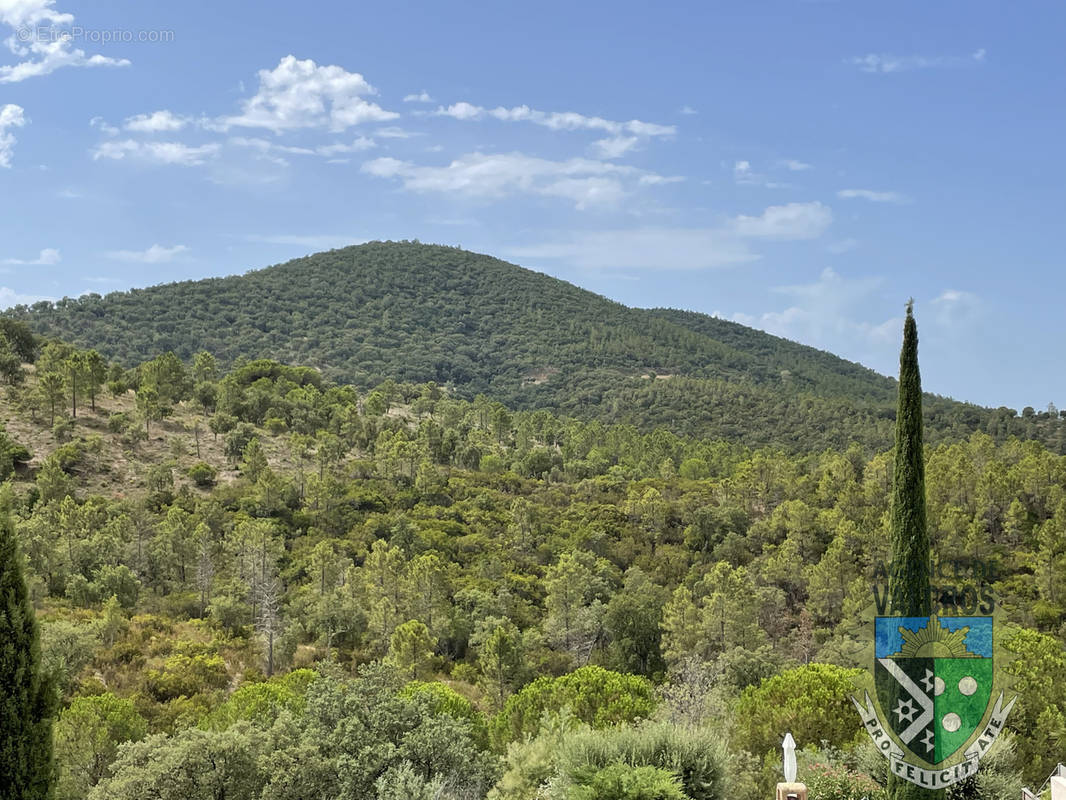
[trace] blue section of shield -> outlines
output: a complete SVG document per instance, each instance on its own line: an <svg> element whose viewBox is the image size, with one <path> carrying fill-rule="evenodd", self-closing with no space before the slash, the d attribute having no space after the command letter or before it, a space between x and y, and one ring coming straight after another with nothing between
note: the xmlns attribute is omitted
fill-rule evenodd
<svg viewBox="0 0 1066 800"><path fill-rule="evenodd" d="M925 627L928 621L928 617L877 617L875 621L875 657L880 658L890 657L899 651L903 643L903 638L899 631L901 627L914 632ZM943 616L938 618L943 628L953 631L965 627L970 629L965 640L968 650L976 656L991 658L993 654L993 617L955 617Z"/></svg>

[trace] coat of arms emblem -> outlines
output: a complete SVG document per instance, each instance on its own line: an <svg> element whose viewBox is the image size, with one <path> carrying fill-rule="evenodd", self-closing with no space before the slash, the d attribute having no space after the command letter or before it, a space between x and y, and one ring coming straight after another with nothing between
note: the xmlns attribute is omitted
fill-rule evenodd
<svg viewBox="0 0 1066 800"><path fill-rule="evenodd" d="M933 616L925 617L876 616L873 674L874 700L868 690L862 699L854 698L869 736L890 762L890 770L895 775L931 790L946 787L976 773L979 761L999 735L1015 699L1004 704L1004 693L995 684L994 657L993 616Z"/></svg>

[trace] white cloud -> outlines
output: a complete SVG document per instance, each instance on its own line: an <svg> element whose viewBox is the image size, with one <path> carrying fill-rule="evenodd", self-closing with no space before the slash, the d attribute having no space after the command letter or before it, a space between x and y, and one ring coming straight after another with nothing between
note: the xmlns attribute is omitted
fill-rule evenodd
<svg viewBox="0 0 1066 800"><path fill-rule="evenodd" d="M23 127L26 123L23 107L12 104L6 104L0 107L0 168L10 168L12 160L14 146L17 138L11 133L10 129Z"/></svg>
<svg viewBox="0 0 1066 800"><path fill-rule="evenodd" d="M423 135L422 133L412 132L396 126L391 126L383 128L379 128L373 134L378 137L384 138L405 139Z"/></svg>
<svg viewBox="0 0 1066 800"><path fill-rule="evenodd" d="M9 26L15 31L5 42L10 51L24 60L12 65L0 65L0 83L15 83L34 77L44 76L64 67L129 66L129 60L111 58L98 54L88 55L82 50L74 47L73 15L54 10L54 0L0 0L0 23Z"/></svg>
<svg viewBox="0 0 1066 800"><path fill-rule="evenodd" d="M377 145L372 139L365 137L359 137L349 143L345 142L340 142L312 147L289 146L280 144L266 139L255 137L232 137L227 141L231 145L253 149L264 155L277 156L273 159L276 163L285 164L289 163L282 157L286 155L316 155L328 158L332 158L338 155L358 152L373 148Z"/></svg>
<svg viewBox="0 0 1066 800"><path fill-rule="evenodd" d="M750 162L746 160L739 160L734 163L733 169L734 179L739 183L748 181L752 174L752 170Z"/></svg>
<svg viewBox="0 0 1066 800"><path fill-rule="evenodd" d="M399 117L364 98L378 93L360 74L349 72L338 66L319 66L312 60L297 60L292 54L282 58L274 70L259 70L259 88L256 94L243 102L241 114L220 120L221 126L264 128L276 132L305 128L326 127L334 131L341 131L358 124L370 122L385 122Z"/></svg>
<svg viewBox="0 0 1066 800"><path fill-rule="evenodd" d="M403 98L403 102L408 103L433 103L433 98L424 90L416 94L408 94Z"/></svg>
<svg viewBox="0 0 1066 800"><path fill-rule="evenodd" d="M901 56L870 53L864 56L851 58L848 62L859 67L864 72L886 74L925 69L960 67L984 62L987 52L983 47L966 56L923 56L919 55Z"/></svg>
<svg viewBox="0 0 1066 800"><path fill-rule="evenodd" d="M482 119L487 116L504 122L528 122L546 127L553 130L600 130L617 137L627 134L643 137L670 136L676 134L676 127L634 120L619 122L572 112L544 112L523 105L511 108L500 107L489 109L466 102L459 102L447 107L440 106L435 113L441 116L446 116L465 121Z"/></svg>
<svg viewBox="0 0 1066 800"><path fill-rule="evenodd" d="M227 142L232 145L256 150L262 153L275 153L297 155L315 155L315 149L304 147L282 145L266 139L257 137L230 137Z"/></svg>
<svg viewBox="0 0 1066 800"><path fill-rule="evenodd" d="M590 159L576 158L565 161L553 161L517 153L503 154L485 154L476 152L461 157L444 166L421 166L389 157L379 158L362 164L362 172L378 177L399 179L407 190L418 192L438 192L457 193L477 197L501 197L516 193L522 193L561 197L571 200L579 210L592 206L617 204L627 193L628 183L651 184L674 180L635 168Z"/></svg>
<svg viewBox="0 0 1066 800"><path fill-rule="evenodd" d="M124 128L129 131L146 133L169 132L180 130L189 123L189 119L174 114L167 110L161 110L148 114L142 114L130 117L125 120Z"/></svg>
<svg viewBox="0 0 1066 800"><path fill-rule="evenodd" d="M2 263L12 265L53 265L61 261L60 250L52 248L44 248L39 253L38 258L26 260L13 258L4 259Z"/></svg>
<svg viewBox="0 0 1066 800"><path fill-rule="evenodd" d="M794 159L787 159L781 162L782 166L791 171L805 171L813 168L811 164Z"/></svg>
<svg viewBox="0 0 1066 800"><path fill-rule="evenodd" d="M480 118L484 113L485 109L463 101L451 105L447 108L439 107L436 113L437 115L448 116L460 120L471 120Z"/></svg>
<svg viewBox="0 0 1066 800"><path fill-rule="evenodd" d="M92 152L93 160L103 159L120 160L128 158L149 163L185 166L198 166L217 156L221 148L219 144L213 143L197 146L191 146L176 142L143 142L131 139L113 141L106 141L97 146Z"/></svg>
<svg viewBox="0 0 1066 800"><path fill-rule="evenodd" d="M732 169L734 181L739 185L747 185L760 186L766 188L786 188L788 184L783 183L770 180L764 175L754 170L749 160L738 160L734 162Z"/></svg>
<svg viewBox="0 0 1066 800"><path fill-rule="evenodd" d="M601 139L594 142L593 147L598 157L606 159L614 159L619 158L634 148L639 141L638 137L633 136L631 137L616 137Z"/></svg>
<svg viewBox="0 0 1066 800"><path fill-rule="evenodd" d="M45 296L22 294L8 287L0 287L0 308L8 308L19 305L31 305L40 301L54 301L55 298Z"/></svg>
<svg viewBox="0 0 1066 800"><path fill-rule="evenodd" d="M820 202L814 201L803 203L792 203L767 207L761 215L757 216L740 215L732 221L733 230L740 236L746 237L790 240L813 239L821 235L832 223L833 217L831 209Z"/></svg>
<svg viewBox="0 0 1066 800"><path fill-rule="evenodd" d="M726 267L754 261L759 258L744 242L727 231L716 229L647 228L582 232L562 240L509 249L508 255L517 259L562 261L571 266L586 269L651 269L694 270Z"/></svg>
<svg viewBox="0 0 1066 800"><path fill-rule="evenodd" d="M374 148L377 145L373 139L366 137L359 137L348 144L340 142L328 145L317 146L315 149L316 154L327 157L335 156L339 154L359 152Z"/></svg>
<svg viewBox="0 0 1066 800"><path fill-rule="evenodd" d="M188 247L184 245L176 245L169 247L165 247L158 244L154 244L147 249L142 251L126 250L110 251L105 254L110 259L127 262L153 264L170 262L177 256L188 251Z"/></svg>
<svg viewBox="0 0 1066 800"><path fill-rule="evenodd" d="M894 191L880 191L865 189L844 189L837 192L837 196L844 199L863 199L871 202L880 203L903 204L909 202L909 198L904 194Z"/></svg>
<svg viewBox="0 0 1066 800"><path fill-rule="evenodd" d="M684 115L694 115L698 114L698 111L692 107L688 105L684 105L678 112Z"/></svg>
<svg viewBox="0 0 1066 800"><path fill-rule="evenodd" d="M98 129L107 136L114 136L119 134L120 132L119 128L109 124L103 117L97 116L90 119L90 127Z"/></svg>

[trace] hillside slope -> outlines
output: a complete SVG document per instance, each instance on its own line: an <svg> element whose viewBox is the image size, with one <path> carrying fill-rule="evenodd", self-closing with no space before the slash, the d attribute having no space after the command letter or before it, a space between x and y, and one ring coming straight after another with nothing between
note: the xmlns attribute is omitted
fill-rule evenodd
<svg viewBox="0 0 1066 800"><path fill-rule="evenodd" d="M309 256L239 276L178 283L20 308L8 313L27 320L37 332L63 338L129 365L171 349L184 358L206 349L227 365L242 357L266 356L290 363L313 365L331 379L367 388L387 379L448 384L462 396L489 395L515 408L543 408L641 426L664 425L680 433L740 439L750 444L779 444L792 449L818 449L855 440L880 448L891 442L895 382L857 364L733 323L690 312L631 309L573 285L490 257L444 246L377 242ZM932 441L981 429L1000 436L1013 424L998 413L930 396L927 406Z"/></svg>

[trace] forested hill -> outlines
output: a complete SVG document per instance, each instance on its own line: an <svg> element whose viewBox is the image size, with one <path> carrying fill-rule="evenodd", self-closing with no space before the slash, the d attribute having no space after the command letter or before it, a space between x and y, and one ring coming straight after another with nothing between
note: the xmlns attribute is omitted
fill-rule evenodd
<svg viewBox="0 0 1066 800"><path fill-rule="evenodd" d="M59 337L131 366L170 349L185 359L205 349L227 365L242 357L266 357L315 367L334 380L369 388L387 379L448 384L461 396L488 395L514 408L540 408L646 427L662 425L682 434L720 437L806 450L845 445L853 439L877 448L891 444L895 382L857 364L732 323L691 312L632 309L567 283L493 258L453 248L408 242L377 242L309 256L239 276L193 281L17 308L7 313L26 320L38 333ZM975 430L1040 438L1055 449L1061 448L1061 424L1014 420L1011 415L931 397L926 401L930 439L962 437Z"/></svg>

